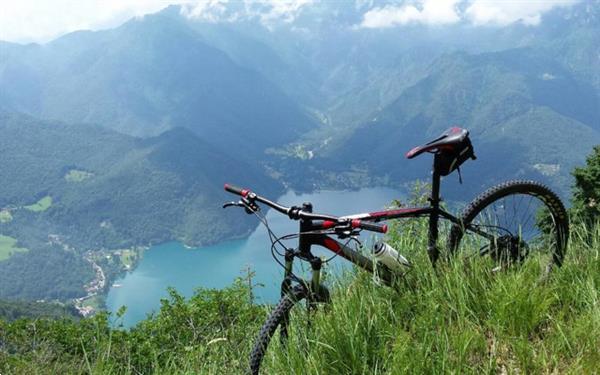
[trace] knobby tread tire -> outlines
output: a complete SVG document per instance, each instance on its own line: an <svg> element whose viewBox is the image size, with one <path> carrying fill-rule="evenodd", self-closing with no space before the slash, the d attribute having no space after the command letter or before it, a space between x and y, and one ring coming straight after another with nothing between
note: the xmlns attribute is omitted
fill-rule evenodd
<svg viewBox="0 0 600 375"><path fill-rule="evenodd" d="M281 298L277 305L272 311L262 327L256 340L250 356L250 374L255 375L259 375L260 366L265 354L270 341L276 330L288 315L293 306L306 297L308 292L304 286L298 285L292 289L289 294Z"/></svg>
<svg viewBox="0 0 600 375"><path fill-rule="evenodd" d="M559 239L559 254L553 254L555 262L558 266L562 265L569 235L569 224L567 212L560 198L549 188L545 185L536 181L526 180L511 180L499 184L486 190L472 201L464 210L460 218L462 225L454 224L451 229L448 240L449 255L454 256L458 251L461 240L464 234L464 228L469 225L474 218L489 205L497 200L513 194L525 194L535 196L544 202L554 217L557 226Z"/></svg>

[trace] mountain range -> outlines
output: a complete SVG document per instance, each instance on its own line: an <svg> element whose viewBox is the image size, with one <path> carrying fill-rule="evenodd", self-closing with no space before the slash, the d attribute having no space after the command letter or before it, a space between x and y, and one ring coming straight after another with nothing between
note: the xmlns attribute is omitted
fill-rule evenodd
<svg viewBox="0 0 600 375"><path fill-rule="evenodd" d="M354 188L370 185L404 186L417 179L427 179L431 161L426 155L410 162L403 157L407 150L456 125L470 129L478 160L463 166L464 186L453 176L446 177L443 194L455 200L466 200L484 187L509 178L534 178L546 182L566 198L570 192L572 167L584 163L585 156L600 139L599 1L591 1L546 12L536 26L517 22L502 27L478 26L463 22L440 26L413 24L384 28L357 27L366 11L386 3L346 5L339 2L317 2L295 17L267 24L260 18L216 20L193 16L185 6L171 6L158 13L135 18L114 29L72 32L42 45L0 42L0 179L0 233L29 252L17 252L0 262L0 273L21 269L43 249L57 245L55 235L81 259L88 250L119 249L173 240L198 245L246 235L251 224L221 210L223 182L246 184L267 195L276 195L285 189ZM0 291L0 296L19 297L18 290ZM91 278L89 268L85 277L65 282L70 285ZM26 296L62 298L29 291ZM240 4L232 2L227 10L233 13Z"/></svg>

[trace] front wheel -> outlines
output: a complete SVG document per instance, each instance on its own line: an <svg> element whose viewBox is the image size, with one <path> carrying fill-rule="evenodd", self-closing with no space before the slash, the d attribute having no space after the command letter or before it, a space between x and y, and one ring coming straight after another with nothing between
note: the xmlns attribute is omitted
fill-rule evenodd
<svg viewBox="0 0 600 375"><path fill-rule="evenodd" d="M454 224L449 235L448 244L451 256L484 257L491 263L495 271L517 263L521 263L528 259L536 259L547 274L554 265L562 265L566 249L569 230L568 218L565 208L558 196L544 185L533 181L509 181L488 189L469 204L461 217L461 224Z"/></svg>
<svg viewBox="0 0 600 375"><path fill-rule="evenodd" d="M283 296L268 318L263 325L253 347L250 358L250 373L254 375L258 375L262 361L265 355L272 337L279 327L282 340L286 340L289 321L290 312L294 306L308 296L308 290L303 285L298 285L292 289L289 293Z"/></svg>

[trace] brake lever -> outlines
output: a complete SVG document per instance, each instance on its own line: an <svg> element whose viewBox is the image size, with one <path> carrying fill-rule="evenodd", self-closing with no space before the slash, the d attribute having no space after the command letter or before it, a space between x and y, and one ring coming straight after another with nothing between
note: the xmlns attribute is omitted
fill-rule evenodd
<svg viewBox="0 0 600 375"><path fill-rule="evenodd" d="M336 227L334 230L337 236L341 239L345 239L350 237L354 237L358 235L360 231L355 229L351 227L351 223L349 220L348 222L343 224L343 225Z"/></svg>
<svg viewBox="0 0 600 375"><path fill-rule="evenodd" d="M227 208L232 206L241 207L245 207L243 203L239 201L238 202L230 201L232 202L227 202L222 205L222 208Z"/></svg>
<svg viewBox="0 0 600 375"><path fill-rule="evenodd" d="M234 201L224 203L222 206L224 209L232 206L244 208L246 213L249 214L260 211L260 207L255 203L245 198L241 198L243 199L235 203Z"/></svg>

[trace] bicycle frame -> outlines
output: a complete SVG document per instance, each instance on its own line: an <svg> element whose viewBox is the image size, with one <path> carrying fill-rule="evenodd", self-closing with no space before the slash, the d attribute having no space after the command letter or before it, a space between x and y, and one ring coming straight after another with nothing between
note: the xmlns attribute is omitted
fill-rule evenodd
<svg viewBox="0 0 600 375"><path fill-rule="evenodd" d="M282 296L287 294L291 287L291 283L295 279L311 290L311 294L324 290L320 283L320 272L322 264L322 260L311 253L312 246L316 245L324 247L369 272L374 273L374 264L372 260L353 249L333 239L323 232L334 228L339 237L351 236L355 229L364 229L376 232L385 233L388 226L376 224L381 221L414 217L429 216L427 252L434 267L439 257L438 240L438 225L440 217L462 226L461 220L440 207L440 184L442 175L437 167L440 153L435 153L432 177L432 190L429 198L430 206L403 208L339 217L312 213L312 204L308 203L303 204L302 208L294 206L286 207L257 195L250 190L241 188L227 184L224 187L226 191L242 196L242 201L226 203L222 207L235 206L245 207L247 213L251 213L259 209L256 202L265 204L279 212L288 215L290 219L299 220L299 245L297 250L286 249L285 256L285 276L281 286ZM312 273L310 286L303 280L298 280L293 274L293 262L296 257L311 263ZM393 284L393 273L386 267L382 267L377 269L380 277L386 284ZM470 225L462 229L473 232L489 239L494 240L493 236L484 232L475 226ZM340 223L345 224L339 228Z"/></svg>
<svg viewBox="0 0 600 375"><path fill-rule="evenodd" d="M299 225L299 244L297 253L290 250L286 252L284 280L282 284L282 295L290 291L293 261L296 256L311 263L312 275L310 285L311 291L317 291L321 288L320 283L320 272L323 261L311 253L312 246L316 245L326 248L372 274L374 270L373 260L325 234L313 232L327 228L327 221L301 219ZM441 176L434 168L432 179L432 189L429 199L430 205L423 207L411 207L345 216L349 219L358 219L376 222L395 219L429 216L428 239L428 255L434 265L439 257L439 250L437 246L438 238L438 225L440 217L459 225L460 219L441 208L440 188ZM380 278L389 286L393 281L393 275L384 267L381 272L378 272ZM311 203L305 203L301 209L305 212L313 212Z"/></svg>

